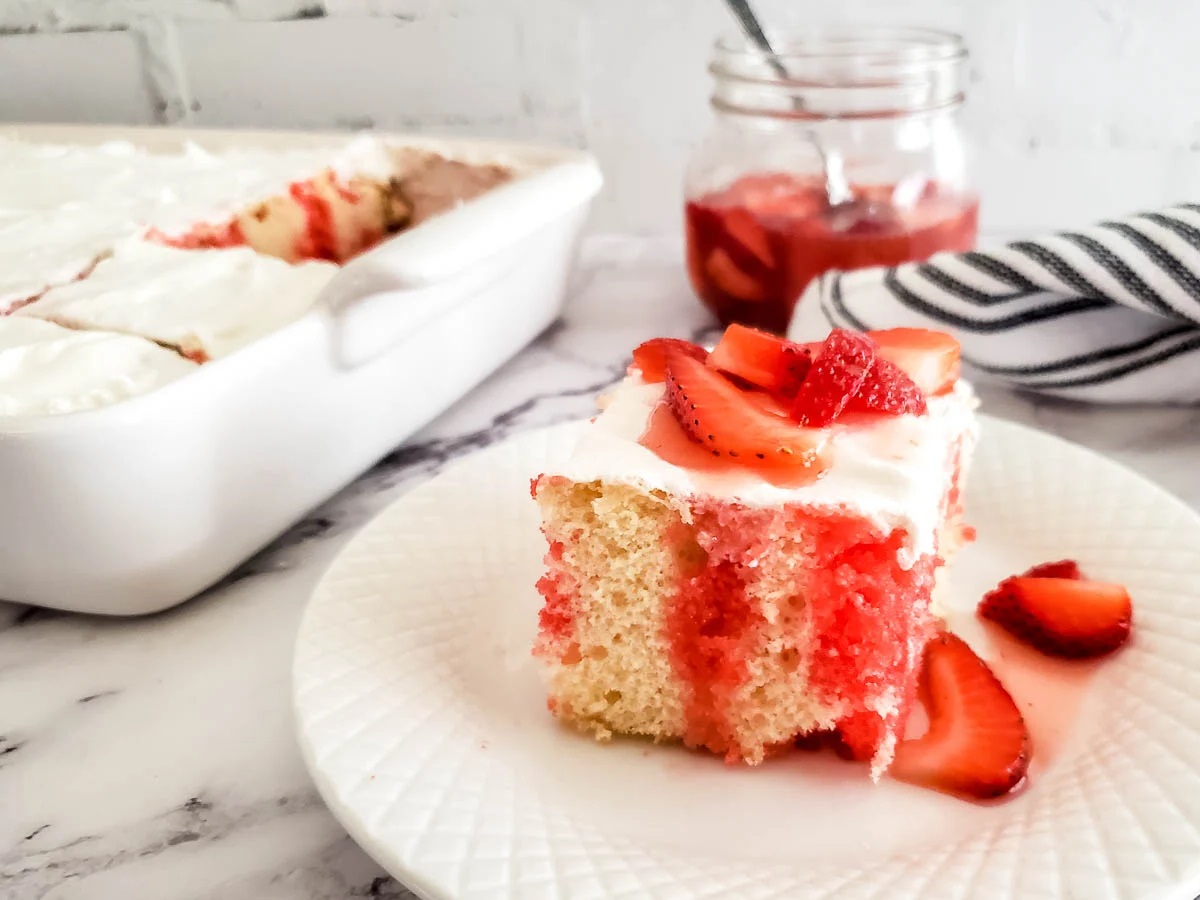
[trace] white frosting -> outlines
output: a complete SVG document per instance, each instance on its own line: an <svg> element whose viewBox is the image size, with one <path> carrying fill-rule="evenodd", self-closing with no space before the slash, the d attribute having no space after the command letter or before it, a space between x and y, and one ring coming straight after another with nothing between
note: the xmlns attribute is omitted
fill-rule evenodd
<svg viewBox="0 0 1200 900"><path fill-rule="evenodd" d="M200 223L220 224L258 201L286 192L291 182L310 178L332 165L347 172L358 163L377 174L386 155L379 140L363 137L342 146L298 151L234 151L217 155L190 144L176 154L153 154L119 141L93 147L45 145L0 139L0 313L39 294L48 286L65 284L85 273L96 261L120 243L154 228L172 236L185 233Z"/></svg>
<svg viewBox="0 0 1200 900"><path fill-rule="evenodd" d="M623 483L680 496L707 496L759 508L788 504L845 508L872 521L881 531L904 528L910 541L901 563L909 566L915 558L934 551L940 519L939 505L948 480L947 459L952 444L965 433L973 442L976 429L974 395L968 383L961 379L952 394L928 399L928 415L881 418L869 426L828 430L829 467L815 482L799 487L780 487L763 480L748 469L723 472L694 471L671 464L638 442L664 392L663 384L647 384L632 374L604 399L604 411L584 433L566 465L557 472L573 480Z"/></svg>
<svg viewBox="0 0 1200 900"><path fill-rule="evenodd" d="M72 328L96 329L131 334L212 358L222 357L304 315L337 269L334 264L314 261L292 265L275 258L258 255L248 248L212 250L181 250L133 239L121 245L112 256L101 261L87 278L49 290L43 297L14 314L53 321Z"/></svg>
<svg viewBox="0 0 1200 900"><path fill-rule="evenodd" d="M83 275L119 241L128 239L139 231L136 224L117 211L105 208L70 204L57 210L21 216L0 213L0 313L39 294L49 286L67 283Z"/></svg>
<svg viewBox="0 0 1200 900"><path fill-rule="evenodd" d="M199 223L217 223L266 198L285 192L291 182L308 179L340 160L354 146L352 160L371 160L367 146L373 140L364 137L341 148L335 145L307 150L274 151L236 150L216 155L189 143L180 153L154 154L119 141L94 147L41 145L0 139L0 215L58 212L65 205L86 202L90 208L144 227L158 228L169 233L182 232ZM80 222L74 229L87 231L87 222ZM64 227L71 228L69 219L64 219Z"/></svg>
<svg viewBox="0 0 1200 900"><path fill-rule="evenodd" d="M109 405L152 390L194 370L196 366L173 352L136 337L96 332L76 332L32 318L0 317L0 416L62 414Z"/></svg>

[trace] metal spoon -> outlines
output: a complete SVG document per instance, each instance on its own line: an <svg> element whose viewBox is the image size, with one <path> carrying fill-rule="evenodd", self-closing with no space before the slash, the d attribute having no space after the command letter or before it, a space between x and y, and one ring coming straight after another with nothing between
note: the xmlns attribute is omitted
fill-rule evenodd
<svg viewBox="0 0 1200 900"><path fill-rule="evenodd" d="M786 67L771 44L748 0L725 0L728 6L741 26L748 39L764 53L767 63L782 80L790 77ZM843 161L840 153L824 147L815 131L809 131L808 136L821 160L828 203L834 207L853 200L853 194L845 178ZM796 109L804 109L802 98L797 97L792 100Z"/></svg>

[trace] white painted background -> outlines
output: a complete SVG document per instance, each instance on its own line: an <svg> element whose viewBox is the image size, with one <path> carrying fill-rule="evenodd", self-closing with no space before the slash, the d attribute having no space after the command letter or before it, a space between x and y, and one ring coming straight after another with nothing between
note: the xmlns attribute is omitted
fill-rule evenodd
<svg viewBox="0 0 1200 900"><path fill-rule="evenodd" d="M538 139L589 147L598 154L610 182L596 217L596 228L651 231L677 228L682 162L708 120L705 63L711 38L731 24L720 0L0 0L0 120L191 124L205 126L363 127ZM832 5L841 19L936 24L964 32L974 56L967 120L974 140L986 229L1002 233L1083 223L1090 218L1200 197L1200 118L1195 97L1200 78L1200 3L1195 0L836 0L758 0L764 19L798 22L829 18Z"/></svg>

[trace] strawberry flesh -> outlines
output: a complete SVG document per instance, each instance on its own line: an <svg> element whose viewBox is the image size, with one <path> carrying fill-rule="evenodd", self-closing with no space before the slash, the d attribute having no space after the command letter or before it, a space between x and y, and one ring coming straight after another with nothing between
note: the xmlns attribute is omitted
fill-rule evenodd
<svg viewBox="0 0 1200 900"><path fill-rule="evenodd" d="M813 354L810 346L795 343L763 331L732 323L707 359L709 365L754 386L781 396L794 395L811 367Z"/></svg>
<svg viewBox="0 0 1200 900"><path fill-rule="evenodd" d="M717 247L710 255L705 263L705 272L718 288L725 293L741 301L754 303L766 300L770 294L770 289L761 279L746 271L730 254L725 248Z"/></svg>
<svg viewBox="0 0 1200 900"><path fill-rule="evenodd" d="M749 210L739 207L726 207L722 213L722 225L726 236L735 248L751 255L755 263L768 270L774 267L775 261L767 233L757 219Z"/></svg>
<svg viewBox="0 0 1200 900"><path fill-rule="evenodd" d="M791 406L791 415L801 425L818 428L828 426L844 411L851 400L861 389L871 370L876 357L874 344L870 338L840 329L834 329L826 339L799 389Z"/></svg>
<svg viewBox="0 0 1200 900"><path fill-rule="evenodd" d="M708 356L704 348L682 339L666 338L654 338L639 345L633 352L633 366L639 370L643 380L648 383L658 383L664 381L666 372L666 359L669 351L676 351L702 361Z"/></svg>
<svg viewBox="0 0 1200 900"><path fill-rule="evenodd" d="M926 395L941 395L951 391L959 376L961 356L961 349L957 340L947 333L915 328L897 328L867 333L876 343L878 356L896 365L906 373Z"/></svg>
<svg viewBox="0 0 1200 900"><path fill-rule="evenodd" d="M900 780L966 798L989 799L1008 794L1024 780L1032 752L1031 738L1022 716L1008 692L984 662L961 639L947 632L934 637L926 647L919 688L931 722L924 736L899 743L889 773Z"/></svg>
<svg viewBox="0 0 1200 900"><path fill-rule="evenodd" d="M904 371L886 359L877 358L861 388L850 400L846 407L849 411L872 412L890 415L925 415L928 409L924 394Z"/></svg>
<svg viewBox="0 0 1200 900"><path fill-rule="evenodd" d="M783 416L774 414L762 403L753 402L747 394L714 369L687 353L669 350L666 369L666 398L673 415L690 438L718 457L726 458L751 467L798 468L818 468L821 463L819 450L825 439L821 433L800 428Z"/></svg>
<svg viewBox="0 0 1200 900"><path fill-rule="evenodd" d="M984 597L977 610L980 616L995 623L1019 639L1049 655L1075 659L1099 657L1113 652L1128 640L1132 627L1132 603L1127 591L1122 585L1067 577L1032 577L1020 576L1007 579Z"/></svg>

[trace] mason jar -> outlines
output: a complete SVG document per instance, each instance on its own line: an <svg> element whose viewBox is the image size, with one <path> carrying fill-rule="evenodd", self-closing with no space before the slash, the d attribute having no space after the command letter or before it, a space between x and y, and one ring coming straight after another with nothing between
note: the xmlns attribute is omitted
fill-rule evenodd
<svg viewBox="0 0 1200 900"><path fill-rule="evenodd" d="M778 36L770 55L740 37L718 40L708 69L714 80L712 126L690 158L686 176L686 244L689 275L698 297L725 324L738 322L782 333L805 286L822 272L903 263L945 250L962 251L975 247L979 203L970 178L959 111L964 103L967 51L960 36L936 30L897 28L855 28Z"/></svg>

